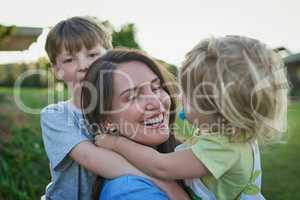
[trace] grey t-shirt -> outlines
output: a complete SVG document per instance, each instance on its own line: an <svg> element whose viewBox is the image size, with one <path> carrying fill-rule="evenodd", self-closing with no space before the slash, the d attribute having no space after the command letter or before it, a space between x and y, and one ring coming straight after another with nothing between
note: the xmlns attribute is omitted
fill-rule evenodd
<svg viewBox="0 0 300 200"><path fill-rule="evenodd" d="M83 141L92 141L93 137L90 135L85 127L81 111L72 104L71 101L58 102L60 103L50 105L44 108L41 113L41 124L43 140L46 152L50 163L51 177L51 181L46 188L45 197L46 200L91 200L92 191L92 187L96 177L94 174L88 171L70 158L69 153L75 146Z"/></svg>

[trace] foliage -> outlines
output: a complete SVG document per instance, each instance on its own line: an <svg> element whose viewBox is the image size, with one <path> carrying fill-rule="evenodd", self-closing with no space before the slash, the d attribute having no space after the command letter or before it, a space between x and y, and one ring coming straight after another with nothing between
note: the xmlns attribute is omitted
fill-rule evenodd
<svg viewBox="0 0 300 200"><path fill-rule="evenodd" d="M136 40L136 29L134 24L131 23L123 25L119 31L114 30L113 34L112 35L113 38L112 43L114 47L125 47L137 49L140 49L140 46Z"/></svg>
<svg viewBox="0 0 300 200"><path fill-rule="evenodd" d="M41 136L41 132L39 124L39 115L36 115L25 113L15 104L13 97L13 90L10 88L0 88L0 104L1 108L0 113L0 200L26 200L39 199L43 193L46 186L50 179L48 162L43 145ZM38 110L46 106L48 99L48 91L45 89L23 89L21 92L21 98L23 103L28 107L38 109Z"/></svg>
<svg viewBox="0 0 300 200"><path fill-rule="evenodd" d="M14 33L15 33L16 29L16 26L4 26L0 24L0 45L2 40L3 42L6 38Z"/></svg>
<svg viewBox="0 0 300 200"><path fill-rule="evenodd" d="M53 79L53 75L52 77L50 70L49 72L50 64L47 58L41 58L36 61L37 62L25 63L9 64L1 66L0 69L0 86L6 86L6 87L10 86L10 87L14 86L16 81L23 79L21 87L47 87L48 85L48 79Z"/></svg>

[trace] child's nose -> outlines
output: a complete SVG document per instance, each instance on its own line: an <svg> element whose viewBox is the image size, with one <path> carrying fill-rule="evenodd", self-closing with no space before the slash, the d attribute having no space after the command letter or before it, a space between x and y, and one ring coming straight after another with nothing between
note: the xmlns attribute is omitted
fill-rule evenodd
<svg viewBox="0 0 300 200"><path fill-rule="evenodd" d="M88 68L90 64L91 64L89 59L84 55L80 54L77 59L78 61L78 70L83 70Z"/></svg>
<svg viewBox="0 0 300 200"><path fill-rule="evenodd" d="M88 68L89 64L89 62L85 59L79 59L78 62L78 70L83 70L87 68Z"/></svg>

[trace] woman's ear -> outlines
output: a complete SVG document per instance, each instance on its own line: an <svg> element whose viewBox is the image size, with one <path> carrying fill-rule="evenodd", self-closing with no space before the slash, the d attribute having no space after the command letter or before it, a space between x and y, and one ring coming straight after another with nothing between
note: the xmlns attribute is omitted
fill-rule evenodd
<svg viewBox="0 0 300 200"><path fill-rule="evenodd" d="M106 133L109 134L115 135L119 135L119 128L118 124L112 122L112 121L108 119L103 122L103 123Z"/></svg>

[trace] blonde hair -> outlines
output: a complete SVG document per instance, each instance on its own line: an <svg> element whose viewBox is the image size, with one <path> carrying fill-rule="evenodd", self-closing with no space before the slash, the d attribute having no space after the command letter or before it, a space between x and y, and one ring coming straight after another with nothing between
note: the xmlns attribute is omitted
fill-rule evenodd
<svg viewBox="0 0 300 200"><path fill-rule="evenodd" d="M195 46L191 51L186 54L186 58L181 69L180 78L182 89L192 107L200 114L204 110L210 114L216 114L222 118L225 122L233 131L229 134L232 141L246 141L258 138L261 142L266 143L278 140L286 130L287 118L287 95L288 87L284 65L279 56L265 45L257 40L245 37L237 36L228 36L224 37L205 39Z"/></svg>
<svg viewBox="0 0 300 200"><path fill-rule="evenodd" d="M61 52L64 47L67 52L72 54L80 51L83 46L88 49L92 49L95 45L99 44L105 49L111 49L112 47L111 39L112 41L111 34L105 29L106 28L91 18L85 17L73 17L62 21L55 25L50 31L47 36L45 47L45 49L52 64L56 64L56 58Z"/></svg>

